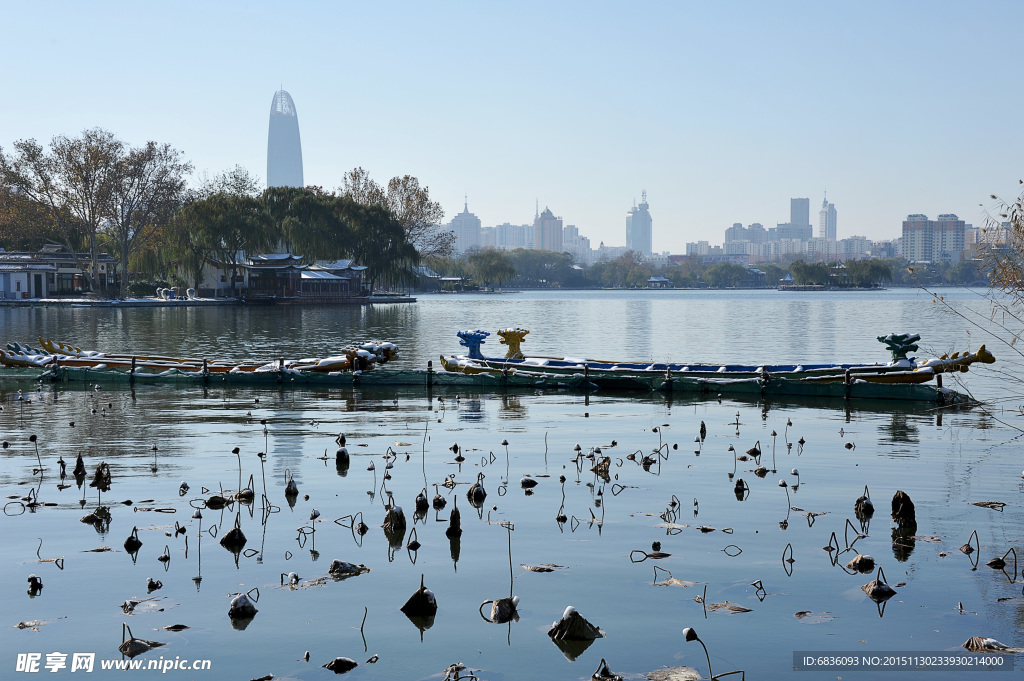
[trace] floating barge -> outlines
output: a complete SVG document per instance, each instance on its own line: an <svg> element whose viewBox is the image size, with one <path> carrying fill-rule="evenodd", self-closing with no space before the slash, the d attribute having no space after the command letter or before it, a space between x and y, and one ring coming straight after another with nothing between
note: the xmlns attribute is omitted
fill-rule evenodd
<svg viewBox="0 0 1024 681"><path fill-rule="evenodd" d="M506 329L498 332L501 343L510 347L505 358L483 357L479 348L489 333L482 331L459 331L460 342L471 350L469 355L440 357L440 368L410 369L381 368L395 358L398 349L391 343L372 342L346 348L336 357L260 362L107 354L40 339L41 350L12 344L0 352L0 380L35 380L52 383L217 385L235 387L365 387L454 388L492 391L664 392L772 397L793 396L810 398L925 401L941 404L970 404L972 398L942 386L942 373L967 372L972 363L993 363L995 358L982 346L978 351L920 361L906 356L917 349L918 335L891 335L879 338L892 352L893 360L884 364L724 365L610 361L560 357L526 357L519 348L528 330Z"/></svg>
<svg viewBox="0 0 1024 681"><path fill-rule="evenodd" d="M799 396L825 398L923 400L944 403L968 403L972 399L942 386L942 373L968 372L971 363L994 363L993 355L982 345L977 352L956 353L929 360L909 358L908 353L917 351L918 334L891 334L878 338L892 353L891 361L884 364L821 364L753 365L686 363L629 362L562 357L527 356L519 349L529 331L517 328L497 331L501 344L509 348L504 358L484 357L480 347L489 333L481 330L459 332L460 343L469 349L469 355L441 357L442 368L450 372L512 376L519 374L581 378L585 384L601 390L650 389L668 391Z"/></svg>

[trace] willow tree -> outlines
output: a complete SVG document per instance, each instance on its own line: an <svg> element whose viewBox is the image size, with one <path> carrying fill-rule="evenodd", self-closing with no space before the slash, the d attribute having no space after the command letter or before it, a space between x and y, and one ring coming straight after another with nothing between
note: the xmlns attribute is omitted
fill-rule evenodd
<svg viewBox="0 0 1024 681"><path fill-rule="evenodd" d="M893 277L892 267L884 261L875 259L867 259L865 260L847 260L845 264L850 283L855 286L866 288L870 288L885 282L891 282Z"/></svg>
<svg viewBox="0 0 1024 681"><path fill-rule="evenodd" d="M182 227L190 232L186 242L193 245L197 252L205 251L209 256L231 272L231 289L234 293L235 277L245 255L271 249L277 241L272 219L259 199L243 195L218 193L187 205L178 219ZM185 243L184 237L178 237Z"/></svg>
<svg viewBox="0 0 1024 681"><path fill-rule="evenodd" d="M352 254L358 263L368 267L364 276L370 288L379 283L395 284L404 282L409 276L411 268L419 263L419 254L414 245L407 240L404 227L386 207L360 204L340 196L336 205L340 217L352 227Z"/></svg>
<svg viewBox="0 0 1024 681"><path fill-rule="evenodd" d="M468 264L476 280L488 286L492 283L497 283L500 288L501 283L510 281L516 276L516 270L508 256L504 251L488 248L476 253L472 254L467 257Z"/></svg>
<svg viewBox="0 0 1024 681"><path fill-rule="evenodd" d="M334 260L345 257L351 257L353 240L352 229L343 211L338 209L337 202L342 199L317 187L296 188L286 187L271 187L264 192L261 199L274 225L280 241L289 251L301 256L311 263L317 260Z"/></svg>

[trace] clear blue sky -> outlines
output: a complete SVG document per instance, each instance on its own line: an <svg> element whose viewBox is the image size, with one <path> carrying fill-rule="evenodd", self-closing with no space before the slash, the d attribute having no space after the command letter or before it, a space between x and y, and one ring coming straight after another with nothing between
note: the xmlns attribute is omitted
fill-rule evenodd
<svg viewBox="0 0 1024 681"><path fill-rule="evenodd" d="M683 253L687 241L719 241L732 222L788 222L790 197L809 197L814 226L825 189L837 208L839 239L856 234L876 239L896 237L907 213L954 213L977 225L990 192L1014 197L1024 170L1023 48L1024 2L584 2L447 3L361 2L0 2L0 62L3 66L0 147L29 136L42 142L98 125L137 145L151 138L180 148L200 172L216 173L238 164L264 179L268 112L274 92L282 84L297 104L307 183L335 188L346 170L362 165L380 182L399 174L415 174L451 216L462 210L464 193L484 225L532 222L536 199L592 238L592 244L625 245L625 212L646 188L654 221L654 249Z"/></svg>

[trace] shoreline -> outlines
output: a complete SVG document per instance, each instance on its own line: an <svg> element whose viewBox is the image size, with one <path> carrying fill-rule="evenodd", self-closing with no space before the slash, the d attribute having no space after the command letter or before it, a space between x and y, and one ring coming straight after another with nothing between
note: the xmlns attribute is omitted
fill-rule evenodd
<svg viewBox="0 0 1024 681"><path fill-rule="evenodd" d="M348 301L305 299L292 298L288 299L253 299L246 301L225 298L217 299L160 299L156 298L110 299L76 298L47 298L7 300L0 299L0 307L179 307L237 306L270 305L282 304L293 305L362 305L380 303L415 303L417 299L410 296L371 296Z"/></svg>

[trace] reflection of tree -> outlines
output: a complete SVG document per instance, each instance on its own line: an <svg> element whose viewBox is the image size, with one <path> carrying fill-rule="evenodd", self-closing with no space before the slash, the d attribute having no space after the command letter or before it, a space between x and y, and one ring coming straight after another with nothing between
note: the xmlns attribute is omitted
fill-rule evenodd
<svg viewBox="0 0 1024 681"><path fill-rule="evenodd" d="M881 439L894 443L917 443L919 438L919 428L913 423L908 421L907 414L903 413L893 413L888 423L882 423L879 427L879 434Z"/></svg>

